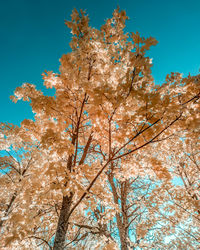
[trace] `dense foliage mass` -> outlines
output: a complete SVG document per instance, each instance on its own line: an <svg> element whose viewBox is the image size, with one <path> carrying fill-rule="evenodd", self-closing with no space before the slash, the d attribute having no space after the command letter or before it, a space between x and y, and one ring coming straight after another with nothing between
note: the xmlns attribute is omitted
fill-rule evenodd
<svg viewBox="0 0 200 250"><path fill-rule="evenodd" d="M55 96L46 96L33 85L26 83L16 89L12 100L16 102L21 99L29 102L35 115L33 120L24 120L19 127L12 124L1 123L0 128L1 153L0 162L0 181L1 247L7 249L97 249L196 249L200 246L200 183L199 141L200 117L199 113L200 101L200 75L184 77L179 73L167 74L166 81L160 86L155 85L151 72L152 61L146 54L152 45L156 45L157 41L153 37L145 38L141 37L138 32L128 34L124 32L127 17L125 11L116 10L99 30L89 26L89 20L85 12L74 10L70 21L65 22L72 32L71 52L62 56L59 75L49 71L43 74L44 84L47 88L55 88Z"/></svg>

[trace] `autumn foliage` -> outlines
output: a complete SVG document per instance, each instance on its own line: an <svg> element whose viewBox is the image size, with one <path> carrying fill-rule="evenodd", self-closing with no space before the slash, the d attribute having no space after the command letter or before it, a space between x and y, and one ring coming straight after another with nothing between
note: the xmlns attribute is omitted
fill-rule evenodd
<svg viewBox="0 0 200 250"><path fill-rule="evenodd" d="M200 189L199 138L200 118L199 114L200 98L200 75L184 77L178 72L167 75L166 80L162 85L156 85L151 73L152 61L145 53L158 42L153 37L143 38L138 32L124 33L127 17L125 11L116 10L99 30L89 26L89 19L85 12L74 10L70 21L65 22L72 32L71 52L61 57L60 73L45 72L43 76L45 88L54 88L55 96L46 96L32 84L25 83L16 89L11 99L15 102L21 100L29 102L35 115L33 120L24 120L19 127L12 124L0 124L1 155L0 162L1 174L0 178L1 246L10 249L55 249L134 249L138 247L142 249L181 249L185 246L189 249L197 249L200 245Z"/></svg>

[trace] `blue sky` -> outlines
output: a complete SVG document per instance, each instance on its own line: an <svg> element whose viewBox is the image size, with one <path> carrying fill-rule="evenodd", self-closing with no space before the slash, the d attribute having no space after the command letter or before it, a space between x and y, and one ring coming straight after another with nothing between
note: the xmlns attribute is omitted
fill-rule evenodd
<svg viewBox="0 0 200 250"><path fill-rule="evenodd" d="M90 0L8 0L6 1L0 1L0 30L1 34L0 45L0 71L1 75L0 82L0 105L1 109L0 116L0 121L14 123L19 125L23 119L32 117L31 109L27 103L20 102L15 104L9 100L9 96L12 95L15 88L25 82L33 83L39 88L44 90L41 74L45 70L58 72L59 64L59 59L61 55L69 51L69 45L71 34L64 24L64 20L69 20L71 12L73 8L82 9L86 10L90 17L92 27L99 28L106 18L111 17L113 10L119 5L121 9L125 9L130 19L127 23L126 31L139 31L141 35L146 37L151 36L155 37L159 43L151 50L150 55L153 59L153 75L156 82L160 84L164 81L166 74L177 71L182 73L186 76L188 73L195 74L199 73L200 63L200 1L198 0L136 0L102 0L100 1Z"/></svg>

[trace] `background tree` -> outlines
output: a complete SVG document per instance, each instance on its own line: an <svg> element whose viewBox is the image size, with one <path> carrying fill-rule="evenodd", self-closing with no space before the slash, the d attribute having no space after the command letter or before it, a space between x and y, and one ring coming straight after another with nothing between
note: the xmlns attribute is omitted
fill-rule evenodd
<svg viewBox="0 0 200 250"><path fill-rule="evenodd" d="M173 154L169 155L166 163L168 168L173 174L173 181L169 183L163 183L162 187L159 191L159 198L162 197L167 201L164 206L164 212L160 213L159 217L160 216L170 223L170 228L174 228L174 234L172 237L172 243L180 248L184 245L190 249L194 248L198 248L200 244L200 236L199 232L200 228L200 205L199 201L200 197L200 191L199 187L200 183L199 166L199 127L193 131L194 133L192 136L190 133L190 137L186 139L182 138L177 141L176 144L171 145L173 148Z"/></svg>
<svg viewBox="0 0 200 250"><path fill-rule="evenodd" d="M138 32L128 34L124 33L125 23L127 19L126 13L118 9L113 12L113 17L107 20L100 30L95 29L89 26L89 19L82 10L80 14L75 9L72 14L72 20L66 23L72 31L71 52L61 58L60 75L49 72L43 75L44 85L48 88L55 88L55 96L46 96L33 85L26 83L14 91L13 102L22 99L29 102L35 115L34 120L24 120L20 126L32 140L39 145L40 153L43 157L34 166L23 192L19 199L16 214L24 215L20 222L15 221L16 225L14 231L10 230L8 234L4 233L5 238L11 237L7 244L19 239L19 235L23 235L24 240L37 234L43 236L43 242L51 246L51 241L54 249L64 249L67 243L66 239L70 234L69 230L73 230L69 223L77 220L85 211L96 206L96 197L107 183L106 171L110 177L119 165L122 176L127 177L142 166L147 172L153 170L159 178L168 178L169 174L166 167L156 160L152 150L158 154L166 145L162 143L173 136L173 140L176 140L175 134L180 137L187 125L193 122L193 128L198 125L197 107L193 104L199 102L199 76L183 78L180 73L173 73L166 78L166 82L161 86L156 86L151 75L152 60L146 56L146 51L158 42L151 37L146 39L140 36ZM53 210L41 215L40 212L47 203ZM32 200L24 202L24 197L32 192ZM30 223L30 214L36 216ZM102 194L101 199L105 199Z"/></svg>
<svg viewBox="0 0 200 250"><path fill-rule="evenodd" d="M39 176L42 171L39 164L45 159L45 154L40 151L39 146L40 146L38 141L34 140L28 135L24 129L14 125L1 123L0 128L1 144L0 167L1 176L0 177L1 184L0 188L1 194L0 202L1 206L1 222L0 220L1 233L3 233L3 237L6 241L6 245L13 240L23 241L26 234L31 233L31 226L35 231L34 237L37 237L36 228L39 228L37 214L40 213L41 215L52 210L50 204L45 204L45 199L43 199L44 203L41 203L39 209L34 205L36 196L34 195L40 187L38 184ZM26 246L32 246L31 241L26 238ZM30 211L24 212L28 206ZM27 224L23 224L25 220Z"/></svg>
<svg viewBox="0 0 200 250"><path fill-rule="evenodd" d="M82 231L82 235L86 235L88 237L83 241L79 241L77 247L81 248L81 244L85 243L85 249L90 249L91 243L95 241L96 245L94 248L98 246L105 247L105 249L125 249L149 246L159 240L160 247L161 245L161 241L159 234L161 227L156 224L157 220L155 215L152 209L148 209L147 203L149 194L155 185L151 180L141 179L139 176L122 181L114 180L110 188L108 183L105 189L107 192L111 192L114 202L110 204L105 198L101 204L97 204L94 210L87 213L87 221L73 224ZM164 236L162 236L162 240L164 240Z"/></svg>

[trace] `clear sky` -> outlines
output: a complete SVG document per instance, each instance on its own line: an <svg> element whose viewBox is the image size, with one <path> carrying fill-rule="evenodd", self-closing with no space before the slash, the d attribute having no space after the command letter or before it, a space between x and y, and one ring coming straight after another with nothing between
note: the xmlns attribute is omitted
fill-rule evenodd
<svg viewBox="0 0 200 250"><path fill-rule="evenodd" d="M161 84L164 80L167 73L174 72L182 72L185 77L188 73L195 74L199 73L200 63L200 0L90 0L9 0L5 1L1 0L0 4L0 104L1 109L0 116L0 122L11 122L19 125L23 119L33 117L28 103L19 102L16 104L12 103L9 99L16 87L21 85L25 82L33 83L39 88L44 90L41 74L45 70L58 72L59 64L59 59L61 55L69 51L70 32L64 24L64 20L69 20L71 12L73 8L82 9L86 10L90 17L91 25L98 28L102 25L105 19L111 17L114 9L119 5L121 9L125 9L130 19L127 23L126 31L139 31L141 35L146 37L151 36L155 37L160 43L151 50L150 55L153 59L153 73L156 83Z"/></svg>

